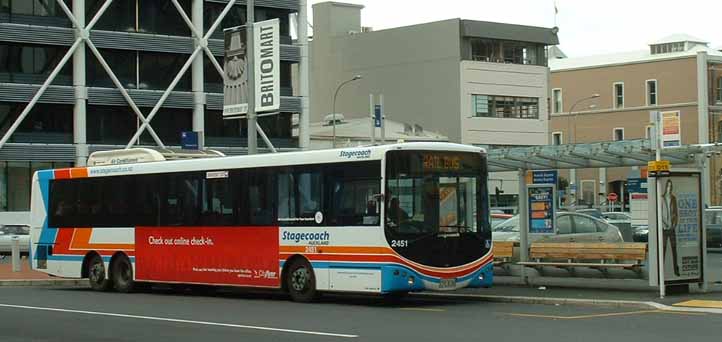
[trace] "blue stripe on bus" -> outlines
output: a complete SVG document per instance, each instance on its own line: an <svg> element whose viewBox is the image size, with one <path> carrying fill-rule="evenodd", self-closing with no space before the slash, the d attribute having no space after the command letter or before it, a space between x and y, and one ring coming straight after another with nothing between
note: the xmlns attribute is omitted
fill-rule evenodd
<svg viewBox="0 0 722 342"><path fill-rule="evenodd" d="M54 170L44 170L42 171L38 171L38 178L39 186L46 214L43 223L40 237L38 243L49 245L54 244L57 234L57 229L48 227L47 223L50 212L49 199L49 181L54 179Z"/></svg>
<svg viewBox="0 0 722 342"><path fill-rule="evenodd" d="M333 262L310 262L314 268L337 268L376 269L380 269L384 266L391 266L403 268L418 278L434 283L439 283L441 278L428 276L419 273L419 272L400 264L390 263L355 263ZM488 267L489 264L487 264L469 274L462 277L456 277L457 281L462 282L477 277L479 272L484 268ZM279 261L281 269L286 261Z"/></svg>

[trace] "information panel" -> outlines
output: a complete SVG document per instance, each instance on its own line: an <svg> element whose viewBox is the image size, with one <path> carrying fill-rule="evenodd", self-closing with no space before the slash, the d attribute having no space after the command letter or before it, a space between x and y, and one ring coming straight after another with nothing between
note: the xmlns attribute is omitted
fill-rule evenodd
<svg viewBox="0 0 722 342"><path fill-rule="evenodd" d="M528 192L529 226L529 234L554 234L555 220L555 209L554 200L555 186L551 184L546 184L544 185L530 185L528 188Z"/></svg>

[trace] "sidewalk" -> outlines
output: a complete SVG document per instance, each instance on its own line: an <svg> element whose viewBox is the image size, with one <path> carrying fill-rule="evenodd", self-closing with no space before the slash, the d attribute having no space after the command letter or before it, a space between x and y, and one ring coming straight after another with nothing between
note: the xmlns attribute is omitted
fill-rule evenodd
<svg viewBox="0 0 722 342"><path fill-rule="evenodd" d="M21 272L12 272L12 265L10 256L0 259L0 286L8 286L63 285L75 285L79 283L79 281L52 277L45 273L34 271L31 269L27 259L21 259ZM82 284L86 284L88 280L82 280Z"/></svg>
<svg viewBox="0 0 722 342"><path fill-rule="evenodd" d="M722 284L711 284L708 292L703 293L695 286L691 286L690 293L684 294L671 294L660 300L658 289L649 287L646 280L622 279L554 278L542 277L530 278L530 285L521 284L519 277L495 276L494 286L487 289L463 289L446 293L425 293L425 295L439 295L456 296L496 302L515 302L560 305L566 304L589 305L600 305L622 307L655 308L665 310L672 308L682 311L686 308L712 308L709 312L722 313Z"/></svg>

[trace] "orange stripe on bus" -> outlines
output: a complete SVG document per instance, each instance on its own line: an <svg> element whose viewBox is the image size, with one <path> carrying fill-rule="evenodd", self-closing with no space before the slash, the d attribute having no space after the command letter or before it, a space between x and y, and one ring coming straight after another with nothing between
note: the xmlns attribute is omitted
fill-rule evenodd
<svg viewBox="0 0 722 342"><path fill-rule="evenodd" d="M71 178L87 178L88 176L88 172L87 168L83 167L79 167L81 168L74 168L70 169L70 174Z"/></svg>
<svg viewBox="0 0 722 342"><path fill-rule="evenodd" d="M73 236L70 245L69 249L74 250L134 250L134 244L119 244L107 243L91 243L90 240L92 232L92 228L75 228Z"/></svg>

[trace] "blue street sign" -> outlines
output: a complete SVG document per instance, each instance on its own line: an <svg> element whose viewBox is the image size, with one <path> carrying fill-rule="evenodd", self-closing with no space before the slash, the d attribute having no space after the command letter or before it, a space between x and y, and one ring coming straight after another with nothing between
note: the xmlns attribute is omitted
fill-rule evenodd
<svg viewBox="0 0 722 342"><path fill-rule="evenodd" d="M181 145L182 149L197 149L199 148L198 137L198 132L190 131L185 131L181 133Z"/></svg>
<svg viewBox="0 0 722 342"><path fill-rule="evenodd" d="M627 187L626 191L629 193L647 193L647 180L643 178L631 178L627 179Z"/></svg>
<svg viewBox="0 0 722 342"><path fill-rule="evenodd" d="M556 170L545 170L541 171L532 171L532 184L557 184L557 180L558 174Z"/></svg>
<svg viewBox="0 0 722 342"><path fill-rule="evenodd" d="M381 105L377 104L374 107L374 126L377 127L381 127Z"/></svg>

